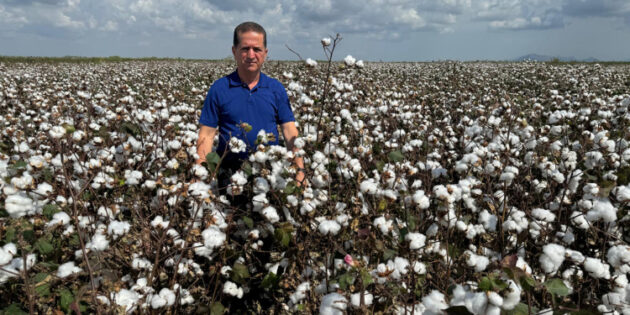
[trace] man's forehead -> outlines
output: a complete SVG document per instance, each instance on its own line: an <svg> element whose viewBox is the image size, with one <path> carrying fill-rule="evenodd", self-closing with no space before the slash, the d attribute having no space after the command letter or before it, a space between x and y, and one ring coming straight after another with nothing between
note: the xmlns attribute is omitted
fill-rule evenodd
<svg viewBox="0 0 630 315"><path fill-rule="evenodd" d="M238 33L239 41L239 46L242 42L243 37L242 35L250 33L257 35L260 37L261 43L261 45L264 38L264 35L261 33L254 31L243 31Z"/></svg>

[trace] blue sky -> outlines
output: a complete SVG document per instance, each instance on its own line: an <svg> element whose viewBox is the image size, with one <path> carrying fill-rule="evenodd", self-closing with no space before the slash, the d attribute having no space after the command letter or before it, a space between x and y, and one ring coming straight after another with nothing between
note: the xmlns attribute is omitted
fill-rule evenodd
<svg viewBox="0 0 630 315"><path fill-rule="evenodd" d="M336 56L340 59L349 53L359 59L392 61L463 60L507 60L531 53L582 58L593 57L602 60L630 60L630 0L624 0L399 0L282 0L278 1L258 0L180 0L0 0L0 55L47 56L110 56L141 57L146 56L218 59L230 56L232 31L238 23L248 20L257 21L267 29L270 59L296 59L285 44L297 51L305 58L324 59L319 41L322 37L339 33L343 38Z"/></svg>

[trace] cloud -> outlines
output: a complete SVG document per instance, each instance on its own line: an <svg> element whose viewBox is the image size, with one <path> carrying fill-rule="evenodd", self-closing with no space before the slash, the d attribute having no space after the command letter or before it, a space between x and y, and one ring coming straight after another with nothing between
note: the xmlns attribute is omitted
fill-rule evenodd
<svg viewBox="0 0 630 315"><path fill-rule="evenodd" d="M475 13L473 19L480 21L487 22L489 27L496 30L540 30L558 28L564 27L565 23L564 16L561 11L557 1L547 0L525 0L521 1L513 0L487 0L476 2L474 8Z"/></svg>
<svg viewBox="0 0 630 315"><path fill-rule="evenodd" d="M562 6L563 11L569 16L580 17L604 17L615 16L626 17L630 16L630 2L626 0L599 0L595 1L577 0L565 0Z"/></svg>

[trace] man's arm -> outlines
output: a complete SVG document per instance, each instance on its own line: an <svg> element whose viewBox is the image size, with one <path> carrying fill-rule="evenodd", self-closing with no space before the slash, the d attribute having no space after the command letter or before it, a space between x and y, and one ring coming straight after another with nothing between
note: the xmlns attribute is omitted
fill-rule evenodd
<svg viewBox="0 0 630 315"><path fill-rule="evenodd" d="M287 149L297 153L298 149L294 146L294 142L298 135L298 131L296 127L295 122L291 121L281 125L282 132L286 143ZM305 176L304 170L303 172L304 167L303 158L301 157L295 157L294 162L299 171L296 174L296 181L301 185L304 180Z"/></svg>
<svg viewBox="0 0 630 315"><path fill-rule="evenodd" d="M197 153L199 157L196 161L197 164L200 164L206 160L206 155L212 152L214 139L217 129L209 126L201 125L197 142Z"/></svg>

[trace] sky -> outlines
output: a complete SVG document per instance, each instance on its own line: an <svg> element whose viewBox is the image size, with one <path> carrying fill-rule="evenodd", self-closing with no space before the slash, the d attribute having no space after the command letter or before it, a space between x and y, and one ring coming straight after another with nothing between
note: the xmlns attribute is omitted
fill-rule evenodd
<svg viewBox="0 0 630 315"><path fill-rule="evenodd" d="M235 26L244 21L257 21L267 30L270 60L298 59L286 45L305 58L325 59L320 41L324 37L342 36L334 56L340 60L348 54L367 61L509 60L531 53L582 59L591 57L601 60L630 60L630 0L316 0L5 0L0 0L0 56L80 56L173 57L204 59L219 59L231 57L232 33Z"/></svg>

